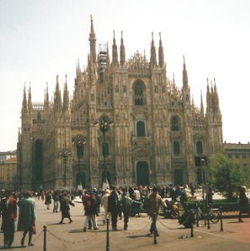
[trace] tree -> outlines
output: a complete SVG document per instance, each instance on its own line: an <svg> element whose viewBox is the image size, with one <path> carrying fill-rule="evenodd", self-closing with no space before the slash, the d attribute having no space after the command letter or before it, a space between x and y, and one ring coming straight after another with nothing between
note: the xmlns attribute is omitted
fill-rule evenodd
<svg viewBox="0 0 250 251"><path fill-rule="evenodd" d="M215 189L216 189L225 195L230 200L234 199L239 187L245 183L246 179L246 177L245 172L243 167L237 163L236 163L231 160L226 156L222 154L217 154L210 163L209 168L210 173L211 177L211 181Z"/></svg>

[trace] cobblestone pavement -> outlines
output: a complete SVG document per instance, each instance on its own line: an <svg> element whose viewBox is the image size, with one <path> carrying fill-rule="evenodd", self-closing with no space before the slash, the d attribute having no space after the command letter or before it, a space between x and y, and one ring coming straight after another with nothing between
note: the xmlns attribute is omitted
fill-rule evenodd
<svg viewBox="0 0 250 251"><path fill-rule="evenodd" d="M220 223L210 225L212 229L208 230L206 226L194 227L194 237L190 238L190 229L181 228L176 220L159 218L158 227L160 235L157 239L157 244L153 244L153 238L147 236L150 224L149 219L145 213L138 217L134 217L130 218L129 226L127 231L123 230L123 220L118 220L118 231L110 231L110 251L145 250L179 250L183 249L186 251L191 250L200 251L213 250L227 251L250 250L250 218L244 218L244 223L238 223L236 218L223 220L224 224L224 231L220 232ZM53 251L57 250L64 251L71 251L89 250L93 251L106 250L106 227L102 223L103 217L102 212L98 218L99 230L96 231L92 230L85 232L82 231L83 227L83 209L81 204L75 203L75 207L71 207L71 212L73 221L70 225L65 218L65 224L57 224L60 220L60 213L54 213L50 210L47 210L43 202L36 200L37 210L37 234L33 237L34 246L22 248L31 251L43 250L43 226L46 225L48 230L47 235L47 251ZM12 250L19 250L22 233L16 232ZM0 236L0 249L3 244L3 233Z"/></svg>

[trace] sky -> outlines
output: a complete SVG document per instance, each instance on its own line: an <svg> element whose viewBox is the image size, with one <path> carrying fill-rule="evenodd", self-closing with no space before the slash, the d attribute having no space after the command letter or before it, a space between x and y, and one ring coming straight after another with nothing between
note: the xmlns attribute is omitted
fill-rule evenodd
<svg viewBox="0 0 250 251"><path fill-rule="evenodd" d="M185 56L190 88L196 105L200 106L200 93L205 98L207 82L206 78L216 81L223 121L223 140L229 143L248 143L250 139L250 70L250 0L115 0L0 0L0 114L1 118L0 129L0 151L16 150L18 131L21 125L20 118L24 84L28 89L31 85L33 102L43 102L45 89L47 81L51 99L55 89L56 77L58 73L61 88L63 86L65 73L67 74L70 93L73 94L73 89L76 65L79 59L82 70L86 65L89 48L90 15L93 16L98 49L99 44L108 43L111 49L114 29L116 33L116 40L120 45L120 32L123 31L127 60L137 51L143 54L144 50L149 60L151 33L154 32L154 40L158 46L159 32L161 32L167 69L167 74L170 79L174 73L177 87L182 87L182 74L183 54Z"/></svg>

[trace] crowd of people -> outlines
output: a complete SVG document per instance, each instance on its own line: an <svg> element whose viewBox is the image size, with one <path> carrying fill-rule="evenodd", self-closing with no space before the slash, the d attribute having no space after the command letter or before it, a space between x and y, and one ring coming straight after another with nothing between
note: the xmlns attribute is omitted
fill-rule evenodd
<svg viewBox="0 0 250 251"><path fill-rule="evenodd" d="M23 232L20 245L24 246L26 237L28 234L28 245L33 246L32 237L36 232L36 224L35 201L32 197L36 196L38 200L44 201L45 206L47 210L51 210L51 205L53 213L61 212L61 221L57 224L63 224L65 217L70 224L72 220L70 213L70 206L75 206L75 203L80 203L83 205L85 218L83 224L83 233L90 229L98 230L97 218L100 213L100 208L103 207L103 216L102 220L103 224L107 224L107 219L111 221L112 230L117 232L117 220L123 218L123 226L124 230L128 229L129 218L131 215L131 211L136 203L141 203L151 219L151 223L148 236L155 234L159 236L157 228L157 220L161 207L166 208L169 201L162 198L169 198L173 202L177 200L183 204L188 198L195 196L195 189L191 184L182 187L170 185L165 187L137 186L125 188L114 186L104 189L86 189L72 193L65 191L52 191L26 192L22 193L20 192L12 193L7 191L1 192L0 211L2 219L1 229L4 234L4 248L11 248L14 238L14 233L16 229ZM240 204L239 222L242 222L241 214L245 212L248 205L248 199L246 199L245 191L242 187L239 194ZM207 196L212 196L209 192ZM77 195L79 199L74 199Z"/></svg>

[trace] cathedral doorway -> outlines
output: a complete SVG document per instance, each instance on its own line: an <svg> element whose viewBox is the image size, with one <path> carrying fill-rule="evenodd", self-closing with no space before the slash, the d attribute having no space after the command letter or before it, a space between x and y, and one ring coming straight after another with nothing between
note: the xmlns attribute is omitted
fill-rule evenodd
<svg viewBox="0 0 250 251"><path fill-rule="evenodd" d="M183 169L175 169L174 172L174 184L177 185L183 185Z"/></svg>
<svg viewBox="0 0 250 251"><path fill-rule="evenodd" d="M137 162L136 168L137 180L137 184L140 185L149 185L149 170L148 163L145 161L139 161L141 162Z"/></svg>
<svg viewBox="0 0 250 251"><path fill-rule="evenodd" d="M76 177L76 181L77 187L82 186L82 188L85 188L86 186L86 177L84 173L77 173Z"/></svg>
<svg viewBox="0 0 250 251"><path fill-rule="evenodd" d="M33 158L32 169L32 186L34 190L36 190L42 187L43 183L43 142L41 139L37 139L33 144L33 153L32 160Z"/></svg>

